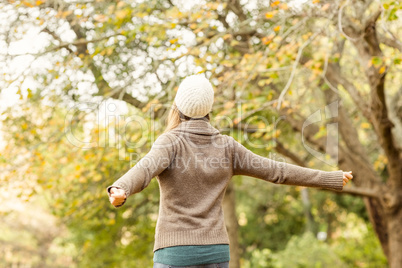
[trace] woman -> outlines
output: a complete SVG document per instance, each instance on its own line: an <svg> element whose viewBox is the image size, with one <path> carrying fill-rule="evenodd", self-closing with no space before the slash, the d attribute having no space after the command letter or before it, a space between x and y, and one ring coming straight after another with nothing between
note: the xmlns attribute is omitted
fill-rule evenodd
<svg viewBox="0 0 402 268"><path fill-rule="evenodd" d="M154 268L175 267L229 267L229 241L221 205L227 185L233 175L247 175L274 183L331 189L340 191L352 176L351 172L335 171L330 172L311 169L272 160L255 154L229 136L220 134L209 122L209 116L214 100L214 92L211 84L202 74L186 77L180 85L168 118L166 131L158 137L148 154L112 185L108 187L110 202L116 207L122 206L128 196L142 191L156 175L160 188L160 200L159 215L156 227L154 250Z"/></svg>

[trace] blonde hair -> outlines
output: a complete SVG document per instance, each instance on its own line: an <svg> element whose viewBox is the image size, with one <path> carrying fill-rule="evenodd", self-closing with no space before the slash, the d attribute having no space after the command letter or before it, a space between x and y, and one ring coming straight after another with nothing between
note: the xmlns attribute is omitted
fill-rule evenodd
<svg viewBox="0 0 402 268"><path fill-rule="evenodd" d="M173 129L178 126L181 122L180 113L175 103L173 103L166 120L166 128L164 132L167 132Z"/></svg>
<svg viewBox="0 0 402 268"><path fill-rule="evenodd" d="M166 120L166 128L164 132L165 133L175 128L182 122L186 120L191 120L191 118L186 116L179 111L175 103L173 102L172 106L169 112L168 116ZM210 116L208 113L205 117L209 120L210 120Z"/></svg>

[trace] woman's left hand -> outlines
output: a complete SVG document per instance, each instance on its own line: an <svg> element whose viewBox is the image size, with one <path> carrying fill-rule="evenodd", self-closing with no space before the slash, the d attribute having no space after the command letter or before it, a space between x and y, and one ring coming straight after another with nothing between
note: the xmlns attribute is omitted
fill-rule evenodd
<svg viewBox="0 0 402 268"><path fill-rule="evenodd" d="M348 171L350 172L343 172L343 186L345 186L348 181L352 179L353 179L352 171Z"/></svg>
<svg viewBox="0 0 402 268"><path fill-rule="evenodd" d="M121 206L125 201L127 197L124 190L123 189L115 188L117 187L113 187L110 189L110 193L109 198L111 204L116 207Z"/></svg>

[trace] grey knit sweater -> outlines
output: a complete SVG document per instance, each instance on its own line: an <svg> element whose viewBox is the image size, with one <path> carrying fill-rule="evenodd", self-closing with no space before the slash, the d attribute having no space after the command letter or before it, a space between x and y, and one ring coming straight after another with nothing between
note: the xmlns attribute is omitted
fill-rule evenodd
<svg viewBox="0 0 402 268"><path fill-rule="evenodd" d="M221 203L227 186L233 175L245 175L261 179L271 183L325 188L339 191L343 190L343 174L341 170L328 172L302 167L288 163L277 161L257 155L246 148L230 136L223 135L205 119L182 122L178 127L158 137L147 155L112 185L108 187L108 191L114 186L122 188L126 193L127 197L141 191L148 186L152 178L156 176L160 187L160 200L159 215L156 227L154 251L160 248L179 245L230 244L224 221L223 212Z"/></svg>

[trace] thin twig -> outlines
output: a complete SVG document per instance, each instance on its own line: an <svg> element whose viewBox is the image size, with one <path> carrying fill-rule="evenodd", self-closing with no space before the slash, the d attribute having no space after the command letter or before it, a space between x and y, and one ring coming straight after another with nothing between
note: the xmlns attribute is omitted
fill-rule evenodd
<svg viewBox="0 0 402 268"><path fill-rule="evenodd" d="M277 110L279 110L281 106L281 104L285 94L286 94L292 83L297 69L297 66L299 62L302 55L302 53L305 47L311 43L313 39L314 39L322 32L320 31L318 32L317 32L311 37L299 48L297 56L293 64L292 71L290 76L285 87L282 91L278 99Z"/></svg>

